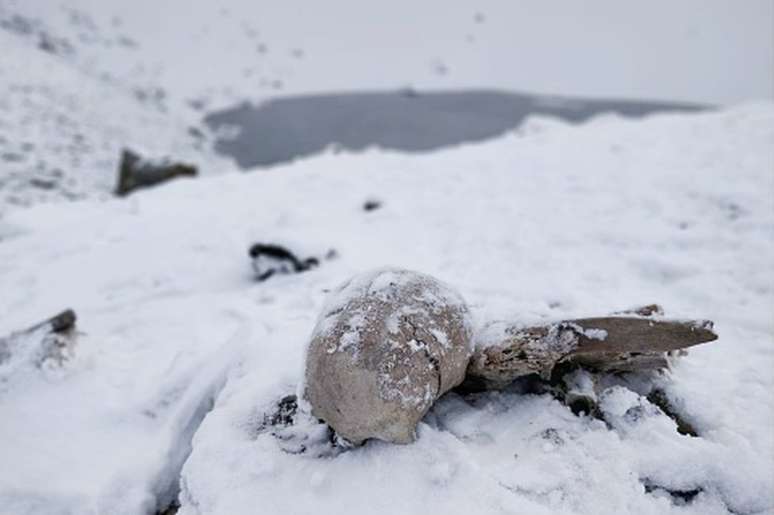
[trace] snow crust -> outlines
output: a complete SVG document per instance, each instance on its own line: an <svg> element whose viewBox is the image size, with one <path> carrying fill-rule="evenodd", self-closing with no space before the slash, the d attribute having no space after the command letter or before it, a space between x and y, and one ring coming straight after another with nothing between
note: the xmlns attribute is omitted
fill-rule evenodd
<svg viewBox="0 0 774 515"><path fill-rule="evenodd" d="M579 127L539 118L499 140L416 157L373 151L354 155L330 153L263 173L229 174L177 182L121 200L88 200L8 211L0 227L0 334L6 335L71 306L78 313L79 337L71 358L54 371L29 366L5 377L0 393L0 514L145 514L161 507L180 483L181 515L268 513L446 513L689 514L770 513L774 506L774 378L774 281L770 269L774 258L774 105L756 104L706 114L655 116L638 122L603 116ZM636 388L612 385L599 398L610 424L577 415L547 395L525 395L513 390L469 397L447 394L420 424L418 442L407 447L374 443L336 453L289 453L287 443L257 428L279 399L299 388L307 341L329 292L348 276L385 265L421 270L451 284L467 301L479 326L493 319L525 323L593 316L658 301L670 316L713 319L720 339L694 350L676 365L665 391L701 435L697 438L678 434L673 421L650 405ZM291 241L337 250L339 258L308 272L254 283L246 250L255 241ZM310 420L292 431L321 447L322 427ZM372 197L382 201L382 208L365 213L361 204ZM699 491L684 504L669 492Z"/></svg>

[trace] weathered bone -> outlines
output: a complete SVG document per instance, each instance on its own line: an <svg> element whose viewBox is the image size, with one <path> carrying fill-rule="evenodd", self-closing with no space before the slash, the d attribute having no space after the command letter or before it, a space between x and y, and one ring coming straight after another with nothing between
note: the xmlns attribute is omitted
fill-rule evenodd
<svg viewBox="0 0 774 515"><path fill-rule="evenodd" d="M541 326L525 327L499 322L491 323L482 333L486 343L476 350L468 368L467 377L473 382L483 383L488 388L503 388L519 377L537 373L547 379L558 362L572 362L594 370L610 372L621 372L651 370L667 367L669 354L682 349L717 339L712 322L705 320L666 320L653 317L664 313L658 305L651 305L632 311L642 316L619 315L563 321Z"/></svg>
<svg viewBox="0 0 774 515"><path fill-rule="evenodd" d="M600 317L563 322L578 334L578 345L572 354L605 353L668 352L715 340L717 336L713 331L713 322L706 320L660 320L648 318L622 316Z"/></svg>

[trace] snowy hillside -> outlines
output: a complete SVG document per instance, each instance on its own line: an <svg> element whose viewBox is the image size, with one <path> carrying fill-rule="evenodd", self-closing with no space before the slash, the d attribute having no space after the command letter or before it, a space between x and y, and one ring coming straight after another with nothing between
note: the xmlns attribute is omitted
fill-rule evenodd
<svg viewBox="0 0 774 515"><path fill-rule="evenodd" d="M181 514L302 513L391 513L754 514L774 511L774 397L774 282L770 271L774 256L774 105L762 103L702 114L654 116L636 121L602 116L578 127L540 118L494 141L413 157L373 150L355 154L327 153L262 173L230 173L173 183L122 200L87 200L10 210L0 223L0 335L6 335L70 306L78 313L78 339L68 360L36 366L34 352L20 352L0 365L0 514L151 514L179 496ZM287 443L260 429L263 419L281 397L295 392L301 379L305 346L327 292L352 274L387 264L432 274L457 288L470 305L477 324L496 319L530 322L601 314L657 301L674 317L713 319L720 339L689 352L664 383L668 394L699 436L679 435L672 421L629 388L611 388L602 405L609 423L577 415L549 396L512 392L445 396L422 422L417 443L403 447L374 442L343 452L327 449L315 421L295 426L289 436L319 446L321 453L289 453ZM246 249L256 241L284 243L303 255L337 254L312 271L254 282ZM381 208L364 211L366 200L381 201Z"/></svg>
<svg viewBox="0 0 774 515"><path fill-rule="evenodd" d="M208 151L205 134L194 131L199 115L186 116L191 109L171 112L142 87L131 81L118 80L82 58L78 50L100 43L74 34L56 32L46 20L24 14L24 7L0 1L0 47L3 51L0 67L0 217L8 206L24 206L47 200L74 199L97 195L106 196L115 186L118 160L122 147L136 148L153 155L171 155L198 163L206 171L216 168L227 170L230 163ZM101 44L110 44L111 53L104 56L104 61L121 60L130 49L111 39ZM72 30L79 30L97 39L96 29L82 29L83 22L73 14ZM120 32L112 31L110 37L120 38Z"/></svg>
<svg viewBox="0 0 774 515"><path fill-rule="evenodd" d="M263 2L251 0L208 1L0 0L0 216L7 206L28 205L43 201L103 196L114 187L119 152L126 146L151 156L167 155L199 165L202 175L227 171L233 164L210 151L213 135L201 121L208 114L249 101L256 105L272 97L349 92L488 90L535 93L544 113L556 96L674 101L708 105L771 96L771 4L761 0L740 3L723 0L686 0L678 6L666 0L624 6L613 0L597 0L596 9L568 5L557 11L555 6L498 0L479 0L475 5L431 0L419 4L403 0L365 5L355 0ZM454 117L440 120L434 139L447 132L472 132L469 124ZM289 145L285 140L319 138L319 134L279 134L279 149ZM259 129L278 120L253 120ZM280 119L283 130L299 124ZM324 123L338 123L325 115ZM391 102L380 109L393 110Z"/></svg>
<svg viewBox="0 0 774 515"><path fill-rule="evenodd" d="M693 108L696 104L564 100L550 95L529 95L492 91L510 82L474 82L470 69L478 59L506 51L489 40L468 41L464 32L498 34L504 29L496 23L484 30L485 15L465 8L445 9L443 24L423 10L422 19L447 35L410 59L394 57L393 32L376 31L368 41L372 48L363 54L351 52L361 34L347 32L348 48L330 47L330 32L311 16L308 28L292 6L268 9L254 2L236 0L223 5L209 2L95 2L83 0L27 2L0 0L0 47L4 50L0 65L0 217L7 206L26 206L41 202L105 196L115 188L119 154L126 147L149 157L169 156L198 166L204 176L233 169L232 161L213 152L213 143L244 167L282 163L336 145L358 150L368 146L420 150L491 138L518 126L526 115L542 112L578 122L600 112L615 111L634 115L676 108ZM352 24L337 20L342 29L373 22L373 13L346 8L347 1L337 8L352 16ZM465 66L449 74L437 55L444 55ZM475 86L488 90L429 94L428 89L439 90ZM185 23L171 23L179 11L186 11ZM391 16L405 12L406 6L390 6ZM308 97L293 97L301 93L318 93ZM362 95L364 89L383 91ZM529 84L516 81L518 89Z"/></svg>
<svg viewBox="0 0 774 515"><path fill-rule="evenodd" d="M613 0L575 6L489 0L470 3L333 0L325 2L36 0L0 0L0 515L431 514L774 514L774 103L762 101L708 110L706 106L771 94L770 3L691 0L622 6ZM476 336L488 322L535 324L603 315L656 302L673 318L714 320L718 340L691 349L664 376L606 376L595 414L576 414L555 395L516 386L476 394L457 389L440 398L419 424L417 442L404 446L371 440L351 447L312 414L302 399L295 410L310 336L329 293L352 275L388 265L433 275L460 292L470 308ZM197 165L200 177L177 180L118 199L112 193L122 149ZM314 269L258 281L247 250L257 242L289 248ZM52 336L44 320L71 307L55 322L68 326ZM648 395L655 384L672 413ZM626 103L617 98L656 99Z"/></svg>

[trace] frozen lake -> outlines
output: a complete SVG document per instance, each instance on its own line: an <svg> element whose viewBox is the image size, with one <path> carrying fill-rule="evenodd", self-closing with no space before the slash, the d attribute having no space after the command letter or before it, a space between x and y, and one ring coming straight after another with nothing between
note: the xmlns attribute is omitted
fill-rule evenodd
<svg viewBox="0 0 774 515"><path fill-rule="evenodd" d="M371 146L413 152L426 151L462 143L485 140L517 128L527 116L537 114L554 116L572 122L581 122L593 116L607 112L634 117L665 111L689 111L706 108L698 105L659 102L577 99L523 94L486 90L422 92L407 89L400 91L326 94L277 98L257 105L243 103L231 108L211 113L204 119L207 125L219 133L215 148L219 152L234 158L241 168L272 165L319 152L329 145L336 144L347 150L358 150Z"/></svg>

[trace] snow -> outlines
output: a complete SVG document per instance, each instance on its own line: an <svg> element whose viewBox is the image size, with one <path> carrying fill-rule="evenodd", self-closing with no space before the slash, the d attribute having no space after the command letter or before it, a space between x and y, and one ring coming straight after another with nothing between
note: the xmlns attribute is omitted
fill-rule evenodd
<svg viewBox="0 0 774 515"><path fill-rule="evenodd" d="M570 396L581 396L589 398L596 401L595 382L594 376L586 370L578 369L564 376L563 380L567 388L567 394Z"/></svg>
<svg viewBox="0 0 774 515"><path fill-rule="evenodd" d="M168 153L181 160L199 163L205 171L211 167L230 168L230 163L202 147L203 143L187 133L191 118L160 112L141 103L120 83L88 74L61 57L42 52L13 34L0 29L0 46L3 50L3 60L0 66L0 162L3 168L0 178L0 215L10 206L23 206L45 201L102 196L113 190L117 182L118 162L122 148L128 147L147 153L152 157L165 157ZM0 4L0 20L4 13Z"/></svg>
<svg viewBox="0 0 774 515"><path fill-rule="evenodd" d="M124 199L92 199L9 210L0 223L0 336L29 326L69 306L77 311L79 335L71 357L59 367L22 367L3 377L0 389L0 513L144 514L161 507L180 486L181 514L298 513L761 513L774 509L773 453L774 287L770 268L774 258L774 105L758 103L706 114L654 116L638 121L603 116L578 127L540 118L497 140L436 153L410 156L372 150L356 154L328 153L258 174L226 173L173 183ZM371 442L359 448L332 452L321 426L312 419L291 428L288 442L256 428L275 403L300 387L306 344L329 292L351 275L387 265L423 271L453 286L465 298L479 327L494 319L522 323L589 317L657 300L671 317L713 319L720 340L697 348L677 363L664 388L701 435L697 438L679 434L670 418L650 408L637 391L612 384L600 398L612 424L576 415L549 396L508 391L471 396L445 395L420 425L418 442L407 447ZM271 239L336 249L338 257L309 272L254 281L246 251L252 243ZM682 507L666 491L702 490ZM320 451L294 455L286 451L299 440ZM363 200L377 196L384 203L378 211L362 211Z"/></svg>
<svg viewBox="0 0 774 515"><path fill-rule="evenodd" d="M572 106L574 102L550 96L560 94L610 98L662 98L715 103L771 95L771 78L766 69L772 55L770 5L763 0L734 6L737 16L728 16L726 0L691 2L679 10L667 0L624 8L608 0L603 18L584 8L564 6L565 16L554 16L551 6L530 6L498 0L484 0L474 7L435 0L418 5L405 0L365 6L353 0L338 0L317 5L294 1L266 5L249 0L231 0L227 3L180 0L123 2L102 0L1 0L0 5L0 180L0 210L44 202L107 196L114 187L120 151L126 146L153 160L168 157L198 165L201 174L223 173L235 166L209 148L216 137L202 122L206 114L247 101L257 104L277 96L354 91L497 89L539 92L538 104ZM690 19L703 38L686 38L682 18ZM581 62L594 63L605 74L577 68ZM653 52L656 39L669 51ZM520 66L502 66L504 62L518 62ZM517 31L509 20L519 20ZM562 61L567 66L545 66ZM426 37L430 26L435 37Z"/></svg>
<svg viewBox="0 0 774 515"><path fill-rule="evenodd" d="M606 330L600 329L584 329L582 332L583 335L588 338L594 340L604 341L607 337L608 334Z"/></svg>

